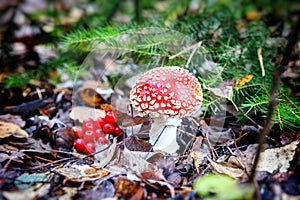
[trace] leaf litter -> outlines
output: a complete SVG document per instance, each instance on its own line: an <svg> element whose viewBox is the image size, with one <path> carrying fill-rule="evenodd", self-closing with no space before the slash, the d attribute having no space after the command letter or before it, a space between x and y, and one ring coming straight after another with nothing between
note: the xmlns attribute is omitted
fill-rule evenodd
<svg viewBox="0 0 300 200"><path fill-rule="evenodd" d="M151 123L149 118L125 111L129 108L116 109L94 91L87 87L79 95L81 105L70 107L70 91L62 89L56 90L54 103L57 108L57 118L50 119L46 111L25 121L17 115L1 115L0 121L3 126L2 139L0 146L0 161L3 167L0 180L4 180L10 176L12 180L0 185L4 191L3 196L8 199L21 198L23 191L28 199L43 198L58 196L62 199L83 198L117 198L142 199L146 196L152 198L176 197L181 198L194 198L196 193L201 196L216 190L211 187L199 188L198 184L216 184L214 178L197 182L198 178L205 177L210 171L217 175L225 175L231 179L224 178L224 183L219 183L218 188L227 183L230 190L234 190L238 187L242 187L252 169L252 164L257 145L254 136L260 133L259 127L247 125L238 129L233 126L227 126L221 130L210 125L204 120L193 119L193 124L186 119L179 131L181 137L188 133L189 137L188 145L182 155L170 157L160 152L153 152L150 144L147 140L147 136ZM108 110L113 110L117 113L118 121L124 132L120 137L110 138L110 143L106 145L97 145L95 153L90 155L79 154L71 147L74 140L74 133L71 127L77 125L73 122L81 123L88 117L96 118L103 115ZM259 166L256 179L261 182L265 181L266 175L260 175L260 171L272 174L273 180L278 180L275 185L284 187L284 182L279 180L294 180L292 175L284 175L290 172L291 164L295 158L298 142L290 139L287 145L276 148L266 145ZM236 197L252 194L252 189L243 189L232 195ZM250 144L245 142L249 135L252 140ZM277 171L283 176L280 178L275 176ZM56 188L50 184L58 180ZM17 191L9 191L8 188L17 188ZM219 190L217 195L223 195L224 191ZM286 190L282 190L282 196L287 195ZM228 96L227 90L225 93L216 95ZM19 173L20 165L24 173ZM89 101L96 96L98 100ZM232 86L232 82L223 84Z"/></svg>

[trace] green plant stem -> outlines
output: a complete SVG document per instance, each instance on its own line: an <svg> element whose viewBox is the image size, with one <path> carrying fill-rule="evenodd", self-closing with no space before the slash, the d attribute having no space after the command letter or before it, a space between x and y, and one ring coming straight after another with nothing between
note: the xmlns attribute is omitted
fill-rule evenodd
<svg viewBox="0 0 300 200"><path fill-rule="evenodd" d="M277 96L281 80L281 75L284 71L288 63L289 59L294 47L297 42L297 40L300 28L300 13L298 13L297 24L294 30L291 34L280 64L275 72L273 76L271 90L270 89L269 100L269 104L268 111L263 130L259 138L259 144L257 150L256 156L255 156L249 180L250 183L254 181L256 171L260 156L263 144L266 142L266 139L270 132L273 125L272 120L273 115L277 105Z"/></svg>

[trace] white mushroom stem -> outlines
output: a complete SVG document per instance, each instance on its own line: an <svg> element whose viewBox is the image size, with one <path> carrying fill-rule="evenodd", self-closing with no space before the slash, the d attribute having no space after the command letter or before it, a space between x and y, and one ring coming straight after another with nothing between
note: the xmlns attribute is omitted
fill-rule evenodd
<svg viewBox="0 0 300 200"><path fill-rule="evenodd" d="M161 117L157 117L153 118L153 121L149 135L150 138L149 141L153 145L153 150L156 150L165 152L174 155L179 148L179 146L177 140L177 128L181 123L182 120L180 118L176 118L174 117L170 118L159 116Z"/></svg>

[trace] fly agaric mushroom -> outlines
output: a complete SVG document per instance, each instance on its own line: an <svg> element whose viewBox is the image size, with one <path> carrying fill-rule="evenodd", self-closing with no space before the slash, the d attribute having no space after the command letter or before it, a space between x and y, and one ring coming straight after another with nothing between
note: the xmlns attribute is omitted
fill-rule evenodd
<svg viewBox="0 0 300 200"><path fill-rule="evenodd" d="M130 102L134 109L143 114L152 117L153 121L149 135L149 142L153 145L153 150L157 150L172 154L176 154L176 152L179 148L176 138L177 138L177 128L181 123L181 118L187 116L191 115L199 109L202 103L202 91L201 86L196 78L187 70L180 67L170 66L159 67L149 70L140 77L137 80L130 92Z"/></svg>

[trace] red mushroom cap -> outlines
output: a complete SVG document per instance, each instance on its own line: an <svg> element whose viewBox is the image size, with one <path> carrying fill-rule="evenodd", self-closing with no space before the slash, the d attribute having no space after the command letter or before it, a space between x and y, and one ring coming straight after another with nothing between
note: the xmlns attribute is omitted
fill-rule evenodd
<svg viewBox="0 0 300 200"><path fill-rule="evenodd" d="M150 70L138 78L130 93L130 101L133 107L138 111L144 114L148 114L153 117L161 116L172 117L182 117L190 115L199 109L202 103L202 91L201 86L196 78L189 71L179 67L171 66L165 67L158 67Z"/></svg>

